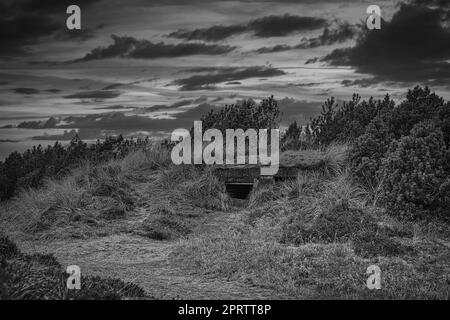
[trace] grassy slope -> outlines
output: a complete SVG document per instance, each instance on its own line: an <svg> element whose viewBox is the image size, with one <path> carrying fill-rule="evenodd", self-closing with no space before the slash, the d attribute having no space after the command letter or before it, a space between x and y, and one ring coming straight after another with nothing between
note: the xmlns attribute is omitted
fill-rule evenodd
<svg viewBox="0 0 450 320"><path fill-rule="evenodd" d="M201 217L209 209L227 209L230 202L222 187L209 170L198 170L191 166L182 168L172 165L167 150L158 145L145 152L140 151L131 154L120 160L114 160L98 166L85 165L75 170L63 180L49 180L42 189L34 190L25 190L11 201L1 204L0 219L3 231L10 235L32 239L86 238L123 232L128 233L136 233L160 239L177 238L190 232L191 220Z"/></svg>
<svg viewBox="0 0 450 320"><path fill-rule="evenodd" d="M405 222L386 216L376 203L377 190L368 191L353 183L345 164L345 147L334 146L321 155L325 164L323 170L304 172L294 181L256 187L247 206L236 210L237 219L213 226L213 232L199 232L212 214L229 210L231 205L223 187L209 170L199 170L192 167L178 167L171 165L166 150L156 149L129 155L123 160L113 161L95 168L84 166L62 181L49 181L45 188L23 192L14 200L3 206L0 217L3 230L17 239L37 239L43 240L81 238L85 239L121 233L174 242L174 251L169 258L182 268L186 274L195 274L205 279L212 277L264 288L285 296L299 298L448 298L449 244L449 228L438 221ZM375 263L382 269L382 291L370 291L365 287L366 267ZM291 153L290 160L295 161L296 155Z"/></svg>
<svg viewBox="0 0 450 320"><path fill-rule="evenodd" d="M0 235L0 299L17 300L21 300L30 299L34 300L63 299L79 299L84 300L88 299L103 300L129 299L144 298L149 299L154 297L148 296L144 290L134 284L125 282L116 278L102 278L98 276L81 276L81 282L84 284L80 290L68 290L66 284L67 275L62 266L53 255L36 254L30 255L24 254L17 248L15 244L6 237Z"/></svg>
<svg viewBox="0 0 450 320"><path fill-rule="evenodd" d="M376 191L368 191L353 183L340 148L334 145L325 156L328 164L324 170L303 173L294 181L257 187L252 194L241 221L222 230L216 234L191 238L176 252L187 269L200 273L245 281L299 298L366 299L449 299L449 226L438 221L404 222L385 215L376 202L377 196ZM381 268L382 289L373 291L366 289L366 268L374 264Z"/></svg>

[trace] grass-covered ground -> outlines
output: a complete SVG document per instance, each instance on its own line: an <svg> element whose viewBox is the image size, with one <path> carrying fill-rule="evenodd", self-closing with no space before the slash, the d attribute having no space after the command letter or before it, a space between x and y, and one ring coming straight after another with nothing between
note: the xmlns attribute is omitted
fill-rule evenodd
<svg viewBox="0 0 450 320"><path fill-rule="evenodd" d="M93 167L85 164L62 180L49 180L43 188L23 191L14 199L1 205L1 230L30 252L31 242L38 248L78 248L72 243L85 244L86 255L58 250L57 259L70 260L66 255L72 254L87 264L83 269L89 274L103 266L120 278L133 282L146 289L171 287L171 296L184 296L181 289L184 281L193 288L192 296L200 298L227 297L226 290L236 290L232 297L263 290L262 297L356 299L449 299L450 236L448 223L438 220L400 220L389 215L378 204L378 188L366 189L354 182L347 163L347 147L335 145L323 152L311 151L311 158L320 157L321 169L303 171L293 180L255 186L247 202L238 206L226 194L224 185L214 175L210 168L196 168L192 166L173 166L167 149L156 146L145 152L135 152L120 160L115 160ZM374 264L381 268L381 290L369 290L366 286L366 268ZM308 158L308 152L289 152L289 163ZM22 257L5 259L8 266L31 260ZM117 246L109 248L113 235L120 235ZM141 253L143 259L129 266L125 263L138 259ZM174 284L171 279L183 276L187 278ZM25 278L32 289L35 278ZM140 253L139 248L145 251L147 245L156 250ZM112 255L124 257L121 261L108 258ZM105 253L94 252L103 244ZM65 298L50 294L39 297ZM157 263L148 262L157 255ZM211 294L223 290L223 296ZM136 250L129 256L128 248ZM151 296L163 296L152 291ZM18 294L9 298L26 297ZM131 280L126 273L134 274Z"/></svg>
<svg viewBox="0 0 450 320"><path fill-rule="evenodd" d="M22 300L24 299L41 300L56 299L69 300L104 299L108 300L125 299L147 299L154 298L147 295L145 291L135 284L125 282L116 278L103 278L96 276L82 276L81 279L83 285L80 290L68 290L66 283L68 276L62 266L53 255L49 254L45 255L39 253L31 255L23 254L11 240L4 236L0 236L0 299Z"/></svg>

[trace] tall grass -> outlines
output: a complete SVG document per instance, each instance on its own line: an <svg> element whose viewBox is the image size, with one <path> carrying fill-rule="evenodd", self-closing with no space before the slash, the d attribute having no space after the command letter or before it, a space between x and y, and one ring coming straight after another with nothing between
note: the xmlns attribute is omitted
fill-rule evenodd
<svg viewBox="0 0 450 320"><path fill-rule="evenodd" d="M325 173L332 175L341 172L348 164L348 153L350 149L349 144L342 144L332 143L324 150L322 158Z"/></svg>
<svg viewBox="0 0 450 320"><path fill-rule="evenodd" d="M299 174L296 180L259 186L252 192L248 208L244 213L246 218L214 234L203 235L184 240L174 257L183 266L192 272L242 281L258 286L268 288L292 298L335 299L448 299L449 294L445 279L446 258L443 250L432 251L428 240L410 240L412 236L410 228L403 228L391 221L385 221L379 210L369 205L370 193L354 182L349 170L338 161L339 165L330 165L330 170L305 171ZM384 271L382 290L368 290L366 286L366 268L375 263ZM418 255L419 250L426 250Z"/></svg>
<svg viewBox="0 0 450 320"><path fill-rule="evenodd" d="M125 218L138 207L144 210L164 202L177 210L183 207L198 207L217 210L228 210L232 202L226 193L224 183L217 179L210 168L180 165L176 166L171 163L169 149L162 144L153 144L148 149L133 152L120 159L111 160L105 163L93 165L89 163L85 163L60 180L50 178L41 189L24 190L8 203L3 203L0 219L6 223L8 229L37 235L43 232L58 233L55 229L78 225L81 229L86 223L98 228L100 222ZM170 224L175 227L181 223L175 222L179 217L174 215L171 222L165 217L148 219L153 228L157 223L161 226ZM150 228L148 222L146 228Z"/></svg>
<svg viewBox="0 0 450 320"><path fill-rule="evenodd" d="M23 231L32 233L42 231L56 225L68 224L75 220L79 220L79 215L91 215L98 216L102 214L106 219L121 217L128 210L133 209L133 182L136 176L141 176L143 171L150 167L154 167L156 163L161 166L165 164L163 153L153 157L152 151L136 151L129 154L122 159L111 160L103 164L94 166L89 163L84 163L62 179L48 179L40 189L34 189L22 190L15 198L8 202L2 204L2 213L0 217L6 221L11 229L17 228Z"/></svg>
<svg viewBox="0 0 450 320"><path fill-rule="evenodd" d="M218 179L210 168L205 168L205 170L191 180L185 181L181 186L181 187L188 199L189 199L198 206L210 209L227 210L231 207L231 200L226 192L224 183L218 180Z"/></svg>
<svg viewBox="0 0 450 320"><path fill-rule="evenodd" d="M334 143L323 149L292 150L285 151L280 156L280 161L281 165L289 167L299 167L305 169L320 169L325 173L329 175L335 174L348 165L348 153L350 148L348 144L340 144Z"/></svg>

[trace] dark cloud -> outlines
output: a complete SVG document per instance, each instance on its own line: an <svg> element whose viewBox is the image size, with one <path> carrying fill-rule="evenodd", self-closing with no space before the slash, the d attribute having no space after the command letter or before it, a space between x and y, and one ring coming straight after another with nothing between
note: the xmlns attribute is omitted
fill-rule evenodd
<svg viewBox="0 0 450 320"><path fill-rule="evenodd" d="M15 143L20 141L21 140L6 139L0 139L0 143Z"/></svg>
<svg viewBox="0 0 450 320"><path fill-rule="evenodd" d="M103 88L102 90L108 90L115 89L119 87L125 85L122 83L114 83L109 85L108 85Z"/></svg>
<svg viewBox="0 0 450 320"><path fill-rule="evenodd" d="M188 78L178 79L173 82L173 84L180 86L180 90L192 90L209 89L214 88L214 85L220 83L240 80L249 78L260 77L271 77L285 74L285 72L276 68L261 66L252 66L254 67L243 68L233 67L218 69L214 72L200 75L194 75Z"/></svg>
<svg viewBox="0 0 450 320"><path fill-rule="evenodd" d="M100 1L98 0L79 0L75 1L71 0L19 0L15 1L10 1L20 6L20 9L26 12L30 12L44 14L51 14L63 12L66 17L66 9L69 5L76 4L81 8L85 8L89 5L93 3Z"/></svg>
<svg viewBox="0 0 450 320"><path fill-rule="evenodd" d="M56 94L61 92L61 90L59 89L46 89L45 92L53 93Z"/></svg>
<svg viewBox="0 0 450 320"><path fill-rule="evenodd" d="M80 139L96 139L102 137L104 137L109 134L115 132L105 132L102 130L95 128L83 128L76 130L77 129L66 130L61 134L45 134L40 136L36 136L32 137L32 140L39 140L44 141L48 140L67 141L73 139L77 134Z"/></svg>
<svg viewBox="0 0 450 320"><path fill-rule="evenodd" d="M203 103L207 101L208 101L208 97L207 97L203 95L199 97L192 102L197 103Z"/></svg>
<svg viewBox="0 0 450 320"><path fill-rule="evenodd" d="M66 40L85 41L91 39L95 37L95 30L88 28L84 28L80 30L70 30L66 28L59 28L61 29L54 33L54 38L58 40Z"/></svg>
<svg viewBox="0 0 450 320"><path fill-rule="evenodd" d="M193 43L167 44L163 42L155 43L145 40L140 40L133 37L111 35L114 43L106 47L99 47L94 49L83 57L83 58L72 61L73 62L87 61L94 60L112 58L133 58L150 59L187 56L192 55L217 55L227 53L235 49L236 47L219 45L210 45L202 43Z"/></svg>
<svg viewBox="0 0 450 320"><path fill-rule="evenodd" d="M274 53L279 52L292 50L296 49L296 46L286 45L281 44L283 45L278 45L267 47L262 47L254 51L261 54L270 53Z"/></svg>
<svg viewBox="0 0 450 320"><path fill-rule="evenodd" d="M330 29L332 28L325 28L323 32L320 36L306 39L299 45L305 48L313 48L324 45L329 45L337 43L340 43L353 38L357 33L357 28L349 23L344 23L339 24L336 28Z"/></svg>
<svg viewBox="0 0 450 320"><path fill-rule="evenodd" d="M305 65L317 62L319 59L318 57L314 57L309 59L305 62Z"/></svg>
<svg viewBox="0 0 450 320"><path fill-rule="evenodd" d="M179 30L170 34L169 37L189 40L220 41L235 35L247 32L251 33L257 37L274 37L285 36L298 31L312 30L324 27L327 23L326 19L313 17L297 16L287 14L279 16L272 15L252 20L246 24L230 25L228 26L218 25L207 28L202 28L189 31L190 30Z"/></svg>
<svg viewBox="0 0 450 320"><path fill-rule="evenodd" d="M203 114L216 107L206 103L203 103L194 108L191 108L183 112L176 114L176 119L154 119L142 116L134 115L127 115L121 112L115 112L103 114L93 114L82 116L70 116L63 119L65 121L69 123L58 127L59 128L74 129L86 129L115 130L122 132L129 130L163 131L171 131L180 128L191 128L194 120L199 120Z"/></svg>
<svg viewBox="0 0 450 320"><path fill-rule="evenodd" d="M237 0L148 0L147 4L153 6L161 6L184 5L188 5L205 3L218 2L233 1ZM342 2L342 0L239 0L239 2L248 3L261 3L265 2L280 3L287 3L298 4L302 3L306 4L323 3L333 3ZM364 0L349 0L347 2L361 2ZM439 1L446 1L444 0L436 0Z"/></svg>
<svg viewBox="0 0 450 320"><path fill-rule="evenodd" d="M380 81L387 80L410 82L438 81L442 84L449 83L450 79L450 30L448 19L450 15L448 1L446 6L428 6L424 4L433 4L437 1L417 1L411 4L402 4L391 20L382 22L381 30L365 30L354 47L335 50L321 60L337 66L345 65L355 67L358 72L371 74L377 77Z"/></svg>
<svg viewBox="0 0 450 320"><path fill-rule="evenodd" d="M299 44L295 45L279 45L268 47L263 47L256 50L257 53L271 53L290 50L299 49L306 49L313 48L325 45L329 45L337 43L340 43L353 38L357 33L357 28L354 26L347 23L339 23L336 27L332 28L325 28L322 33L316 37L306 38L302 40Z"/></svg>
<svg viewBox="0 0 450 320"><path fill-rule="evenodd" d="M33 88L16 88L12 89L15 93L22 94L36 94L40 93L40 90Z"/></svg>
<svg viewBox="0 0 450 320"><path fill-rule="evenodd" d="M217 41L222 40L241 33L247 31L246 25L234 25L226 26L219 25L208 28L203 28L192 30L192 31L181 29L171 33L167 36L180 39L191 40Z"/></svg>
<svg viewBox="0 0 450 320"><path fill-rule="evenodd" d="M352 86L356 86L364 88L367 87L369 87L382 81L383 80L377 77L372 77L374 78L365 78L353 80L350 80L346 79L341 81L341 84L346 87Z"/></svg>
<svg viewBox="0 0 450 320"><path fill-rule="evenodd" d="M16 1L2 1L0 4L0 44L0 56L14 56L27 53L25 46L38 43L42 38L49 37L61 37L61 31L65 28L66 8L73 3L69 0L18 0ZM85 8L98 0L83 0L75 2L80 6Z"/></svg>
<svg viewBox="0 0 450 320"><path fill-rule="evenodd" d="M281 16L269 16L258 19L251 21L248 25L249 29L253 31L255 36L262 37L269 37L284 36L292 33L297 31L312 30L320 28L326 25L327 21L322 18L298 16L294 16L288 14Z"/></svg>
<svg viewBox="0 0 450 320"><path fill-rule="evenodd" d="M176 102L171 105L170 104L170 108L177 108L183 106L189 105L193 103L193 100L183 100Z"/></svg>
<svg viewBox="0 0 450 320"><path fill-rule="evenodd" d="M152 112L161 111L165 111L179 108L180 107L192 104L195 101L191 100L182 100L169 105L154 105L150 107L147 107L143 110Z"/></svg>
<svg viewBox="0 0 450 320"><path fill-rule="evenodd" d="M121 93L120 91L108 90L95 90L93 91L88 91L80 92L73 94L65 96L64 97L64 98L69 99L109 99L118 97Z"/></svg>
<svg viewBox="0 0 450 320"><path fill-rule="evenodd" d="M121 110L125 109L127 110L132 109L136 109L136 107L131 107L120 105L114 105L110 106L105 106L94 108L97 110Z"/></svg>

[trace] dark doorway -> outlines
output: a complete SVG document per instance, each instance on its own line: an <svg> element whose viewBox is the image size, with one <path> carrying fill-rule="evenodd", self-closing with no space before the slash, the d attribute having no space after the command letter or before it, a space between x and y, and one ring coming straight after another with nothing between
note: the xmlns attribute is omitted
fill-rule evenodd
<svg viewBox="0 0 450 320"><path fill-rule="evenodd" d="M226 186L226 190L230 197L238 199L248 199L248 197L253 187L253 183L227 183Z"/></svg>

